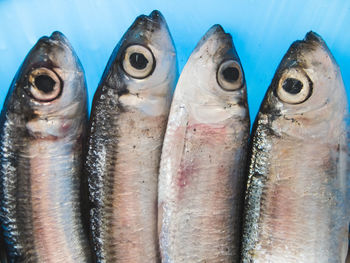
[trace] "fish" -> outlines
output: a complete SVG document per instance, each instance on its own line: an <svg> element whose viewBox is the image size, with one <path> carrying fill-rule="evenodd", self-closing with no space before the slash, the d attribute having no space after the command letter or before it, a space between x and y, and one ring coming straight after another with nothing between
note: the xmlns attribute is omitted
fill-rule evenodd
<svg viewBox="0 0 350 263"><path fill-rule="evenodd" d="M9 89L0 117L0 218L1 226L6 245L9 262L90 262L91 258L88 239L82 221L80 184L83 170L82 145L87 123L87 93L83 68L75 52L66 37L56 30L50 37L41 37L28 54L16 74Z"/></svg>
<svg viewBox="0 0 350 263"><path fill-rule="evenodd" d="M340 69L325 42L317 33L310 31L303 40L295 41L284 56L278 67L261 105L253 126L250 148L248 177L245 204L243 235L242 239L241 262L284 262L289 263L300 262L345 262L348 243L348 227L349 223L348 196L349 181L348 174L347 112L348 104Z"/></svg>
<svg viewBox="0 0 350 263"><path fill-rule="evenodd" d="M162 151L159 178L158 221L161 258L163 263L188 262L238 262L241 231L241 223L244 195L246 159L250 125L246 83L242 66L231 37L220 25L214 25L209 29L196 46L189 58L179 78L173 98Z"/></svg>
<svg viewBox="0 0 350 263"><path fill-rule="evenodd" d="M115 48L110 58L94 96L88 130L85 170L87 175L90 201L90 216L91 234L94 245L94 249L98 262L159 262L159 255L157 229L157 196L158 174L161 150L169 112L172 94L177 78L177 64L175 46L163 15L155 9L149 16L143 15L137 17Z"/></svg>

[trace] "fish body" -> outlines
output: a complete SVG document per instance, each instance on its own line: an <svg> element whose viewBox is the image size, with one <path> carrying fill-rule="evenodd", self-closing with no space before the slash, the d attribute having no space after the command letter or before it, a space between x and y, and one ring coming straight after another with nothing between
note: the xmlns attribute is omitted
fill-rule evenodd
<svg viewBox="0 0 350 263"><path fill-rule="evenodd" d="M304 40L293 43L281 62L263 101L253 127L249 168L245 207L242 254L242 262L319 262L345 262L348 243L347 237L349 221L347 190L349 182L347 172L348 151L346 130L347 100L340 70L324 41L315 33L309 31Z"/></svg>
<svg viewBox="0 0 350 263"><path fill-rule="evenodd" d="M11 85L1 114L0 133L0 215L2 231L5 238L9 262L90 262L91 257L86 234L82 225L82 216L80 206L80 182L82 174L82 143L87 121L87 98L84 74L82 67L75 53L66 38L59 32L55 32L49 37L42 37L30 51L16 75Z"/></svg>
<svg viewBox="0 0 350 263"><path fill-rule="evenodd" d="M246 147L250 128L246 86L243 70L230 35L224 32L221 26L215 25L206 33L192 53L181 74L174 95L162 151L159 180L158 220L161 257L163 263L190 262L238 262L245 177L244 173L246 157Z"/></svg>
<svg viewBox="0 0 350 263"><path fill-rule="evenodd" d="M91 206L90 214L91 226L91 231L98 262L159 262L157 230L157 196L158 174L161 148L166 126L172 93L177 76L177 67L175 49L166 23L159 11L154 11L148 16L139 16L125 34L113 52L94 97L91 114L85 168L87 173Z"/></svg>

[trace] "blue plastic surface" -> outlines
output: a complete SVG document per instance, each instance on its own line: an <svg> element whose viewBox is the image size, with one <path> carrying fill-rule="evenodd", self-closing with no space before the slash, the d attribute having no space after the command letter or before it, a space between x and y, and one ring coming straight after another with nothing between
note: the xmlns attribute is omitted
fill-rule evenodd
<svg viewBox="0 0 350 263"><path fill-rule="evenodd" d="M324 38L341 68L345 85L349 95L350 79L350 0L344 0L288 0L221 0L212 1L204 0L170 1L162 0L117 0L113 1L91 0L0 0L0 101L2 105L13 77L27 53L41 36L50 35L52 31L59 30L67 36L75 49L85 69L89 92L90 107L93 95L113 48L136 17L141 14L148 14L154 9L160 10L166 18L177 48L180 72L198 41L213 24L221 24L226 31L232 34L235 45L242 62L248 87L248 96L251 116L253 121L268 86L280 61L292 42L303 38L308 31L313 30Z"/></svg>

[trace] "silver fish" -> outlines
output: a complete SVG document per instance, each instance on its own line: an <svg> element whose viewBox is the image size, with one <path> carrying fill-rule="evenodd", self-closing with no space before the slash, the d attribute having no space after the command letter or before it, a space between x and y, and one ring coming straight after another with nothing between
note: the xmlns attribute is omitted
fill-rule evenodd
<svg viewBox="0 0 350 263"><path fill-rule="evenodd" d="M242 262L298 262L319 263L344 262L347 253L349 216L348 209L347 190L349 182L347 171L348 154L346 121L347 111L347 98L339 68L325 42L315 32L309 32L302 41L297 41L292 44L280 64L263 101L255 122L252 135L249 175L246 194L242 257Z"/></svg>
<svg viewBox="0 0 350 263"><path fill-rule="evenodd" d="M159 11L154 11L148 16L139 16L131 26L113 51L93 100L89 131L86 161L85 165L88 176L91 206L91 231L98 262L159 262L157 230L157 196L158 174L160 156L171 100L171 94L177 78L177 70L176 57L174 45L166 23Z"/></svg>
<svg viewBox="0 0 350 263"><path fill-rule="evenodd" d="M1 132L0 149L0 216L2 229L6 242L10 262L91 262L87 237L82 225L80 202L80 178L82 174L82 142L87 120L86 86L82 67L75 53L66 38L60 32L55 32L49 37L42 37L30 51L16 75L9 90L1 115L0 132Z"/></svg>
<svg viewBox="0 0 350 263"><path fill-rule="evenodd" d="M230 34L225 33L221 26L215 25L205 34L192 53L180 76L174 95L162 151L159 180L158 220L161 257L163 263L188 262L238 262L245 178L244 174L246 157L246 150L250 124L247 100L246 84L242 67Z"/></svg>

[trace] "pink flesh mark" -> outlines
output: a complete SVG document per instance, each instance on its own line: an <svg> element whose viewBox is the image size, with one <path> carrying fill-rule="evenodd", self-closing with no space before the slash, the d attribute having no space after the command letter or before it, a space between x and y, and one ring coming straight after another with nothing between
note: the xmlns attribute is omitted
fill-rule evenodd
<svg viewBox="0 0 350 263"><path fill-rule="evenodd" d="M205 144L212 145L216 145L221 144L225 141L227 129L224 125L212 124L194 124L188 126L188 132L192 133L191 136L195 136L200 139L201 145L202 143L205 147Z"/></svg>
<svg viewBox="0 0 350 263"><path fill-rule="evenodd" d="M218 145L223 145L226 138L226 127L222 125L204 124L189 124L186 128L183 150L179 167L177 174L176 183L180 190L179 193L179 199L181 200L186 187L191 183L191 179L197 174L200 169L204 169L200 165L203 164L203 152L210 154L210 148L217 148ZM179 136L183 136L183 127L179 127L175 133L175 137Z"/></svg>
<svg viewBox="0 0 350 263"><path fill-rule="evenodd" d="M69 121L63 121L62 119L62 123L60 129L60 133L65 134L70 130L71 126L71 122Z"/></svg>
<svg viewBox="0 0 350 263"><path fill-rule="evenodd" d="M269 226L276 239L289 240L293 238L297 233L298 228L296 225L300 220L298 213L298 205L301 204L297 201L300 197L295 189L298 187L298 174L293 162L287 161L283 163L277 160L297 160L295 152L288 147L280 145L276 148L276 152L279 152L274 163L274 167L271 171L270 178L274 178L270 183L271 191L268 197L270 219Z"/></svg>
<svg viewBox="0 0 350 263"><path fill-rule="evenodd" d="M295 223L299 221L296 217L297 217L296 211L297 205L294 198L295 194L290 188L293 184L293 182L277 182L277 184L273 186L273 190L268 198L270 200L268 209L269 213L268 225L270 229L269 232L272 233L273 240L277 242L283 240L287 241L294 238L292 236L298 235L297 230Z"/></svg>
<svg viewBox="0 0 350 263"><path fill-rule="evenodd" d="M227 167L223 166L225 165L220 165L217 169L217 173L216 173L218 178L225 176L228 174Z"/></svg>
<svg viewBox="0 0 350 263"><path fill-rule="evenodd" d="M194 172L195 168L193 163L187 162L185 161L180 164L179 175L177 179L177 184L180 188L184 188L189 182L190 177Z"/></svg>

